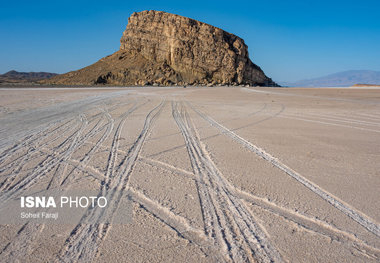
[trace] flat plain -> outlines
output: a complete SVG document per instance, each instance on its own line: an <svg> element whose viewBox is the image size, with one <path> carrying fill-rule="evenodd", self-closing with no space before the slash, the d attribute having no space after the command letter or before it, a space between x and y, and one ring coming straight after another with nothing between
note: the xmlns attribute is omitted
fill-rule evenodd
<svg viewBox="0 0 380 263"><path fill-rule="evenodd" d="M332 88L174 87L110 88L2 88L0 92L0 207L28 192L37 192L52 189L86 191L90 190L108 198L108 206L101 209L83 209L81 220L62 224L9 223L0 225L0 262L7 262L297 262L380 262L380 89L360 88ZM126 199L131 201L131 220L109 224L102 221L105 216L112 220L118 217ZM95 221L91 224L85 223L88 218Z"/></svg>

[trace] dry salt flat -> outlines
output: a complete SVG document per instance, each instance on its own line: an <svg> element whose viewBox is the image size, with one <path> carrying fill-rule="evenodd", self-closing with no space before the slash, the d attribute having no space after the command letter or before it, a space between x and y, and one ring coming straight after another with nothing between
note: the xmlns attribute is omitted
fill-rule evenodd
<svg viewBox="0 0 380 263"><path fill-rule="evenodd" d="M82 209L80 220L64 224L36 223L9 223L0 225L0 262L7 262L105 262L379 262L380 256L380 90L363 88L310 88L207 87L168 87L90 88L18 88L0 90L0 211L9 202L25 194L57 189L61 191L91 191L108 199L106 208ZM125 199L130 201L131 219L124 222L120 216L123 212Z"/></svg>

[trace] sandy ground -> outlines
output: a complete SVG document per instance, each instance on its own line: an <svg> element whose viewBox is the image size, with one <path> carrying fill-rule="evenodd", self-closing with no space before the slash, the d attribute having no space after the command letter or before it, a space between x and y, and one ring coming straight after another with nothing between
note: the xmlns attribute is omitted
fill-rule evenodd
<svg viewBox="0 0 380 263"><path fill-rule="evenodd" d="M0 262L301 262L380 262L380 90L358 88L342 89L260 88L244 87L225 88L204 88L14 89L0 89L0 217L5 216L4 208L7 203L31 191L36 192L52 189L86 191L95 191L98 195L107 197L108 205L104 208L84 209L78 222L69 221L64 224L9 223L0 225ZM125 200L131 201L131 219L124 221L122 215ZM114 221L110 224L103 222L104 217ZM93 224L84 223L86 219L92 219Z"/></svg>

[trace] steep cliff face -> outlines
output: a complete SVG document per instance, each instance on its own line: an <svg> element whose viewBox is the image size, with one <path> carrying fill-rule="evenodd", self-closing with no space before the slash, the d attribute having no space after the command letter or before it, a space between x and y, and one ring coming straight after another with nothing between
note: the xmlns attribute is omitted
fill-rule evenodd
<svg viewBox="0 0 380 263"><path fill-rule="evenodd" d="M49 81L58 84L82 84L87 85L96 84L129 85L159 84L164 85L177 84L181 85L194 84L238 84L261 85L265 86L276 85L270 78L266 77L262 70L250 61L248 54L248 49L243 39L210 25L185 17L159 11L144 11L137 13L133 13L129 18L127 27L122 36L120 50L112 55L104 58L92 65L81 70L67 73L54 78Z"/></svg>

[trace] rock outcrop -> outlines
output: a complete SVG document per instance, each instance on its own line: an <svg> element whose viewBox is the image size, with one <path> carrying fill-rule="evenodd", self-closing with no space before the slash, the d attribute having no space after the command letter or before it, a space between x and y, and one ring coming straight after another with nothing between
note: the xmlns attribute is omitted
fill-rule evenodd
<svg viewBox="0 0 380 263"><path fill-rule="evenodd" d="M206 85L211 84L234 85L242 84L268 86L276 85L257 65L253 64L248 55L248 49L243 39L210 25L185 17L159 11L144 11L137 13L133 13L128 20L128 24L121 39L120 50L100 60L94 64L79 70L57 76L45 82L51 84L82 85L106 84L113 85Z"/></svg>

